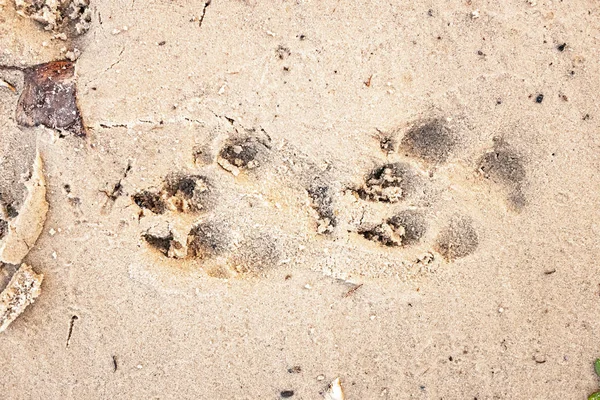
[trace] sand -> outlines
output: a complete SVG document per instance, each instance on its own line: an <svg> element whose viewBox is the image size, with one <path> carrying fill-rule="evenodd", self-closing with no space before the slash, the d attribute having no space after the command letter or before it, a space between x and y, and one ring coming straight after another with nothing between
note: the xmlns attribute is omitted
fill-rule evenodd
<svg viewBox="0 0 600 400"><path fill-rule="evenodd" d="M24 202L37 151L43 160L48 212L41 235L23 261L44 277L39 297L0 336L0 391L6 399L322 399L338 377L347 399L582 399L599 387L591 362L600 355L599 177L600 7L589 1L344 2L340 1L118 1L64 2L64 11L47 6L33 9L4 0L0 5L0 101L0 189L3 220L13 221ZM19 267L4 264L0 281L5 285Z"/></svg>

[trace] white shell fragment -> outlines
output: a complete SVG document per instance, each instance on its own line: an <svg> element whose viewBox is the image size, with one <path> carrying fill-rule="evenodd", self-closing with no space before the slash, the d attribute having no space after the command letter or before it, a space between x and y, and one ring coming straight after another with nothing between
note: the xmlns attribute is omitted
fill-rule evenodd
<svg viewBox="0 0 600 400"><path fill-rule="evenodd" d="M46 184L43 172L42 161L38 151L34 164L31 178L25 183L28 193L17 217L13 220L9 221L8 231L5 237L0 243L0 261L5 263L19 265L23 259L37 240L41 232L42 232L48 209L48 204L46 200Z"/></svg>
<svg viewBox="0 0 600 400"><path fill-rule="evenodd" d="M41 292L41 285L44 275L35 273L29 265L22 264L20 268L16 271L5 289L0 294L0 332L4 331L25 309L29 305L38 297Z"/></svg>
<svg viewBox="0 0 600 400"><path fill-rule="evenodd" d="M345 400L345 396L341 385L340 378L338 377L330 383L329 387L324 396L325 400Z"/></svg>

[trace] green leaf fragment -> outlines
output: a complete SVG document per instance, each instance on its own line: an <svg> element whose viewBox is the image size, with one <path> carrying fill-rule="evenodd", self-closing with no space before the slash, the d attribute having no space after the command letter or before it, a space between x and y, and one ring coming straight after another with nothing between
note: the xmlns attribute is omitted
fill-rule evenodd
<svg viewBox="0 0 600 400"><path fill-rule="evenodd" d="M589 394L588 400L600 400L600 391L594 393L590 395Z"/></svg>
<svg viewBox="0 0 600 400"><path fill-rule="evenodd" d="M598 359L596 359L594 363L594 369L597 375L600 377L600 358Z"/></svg>

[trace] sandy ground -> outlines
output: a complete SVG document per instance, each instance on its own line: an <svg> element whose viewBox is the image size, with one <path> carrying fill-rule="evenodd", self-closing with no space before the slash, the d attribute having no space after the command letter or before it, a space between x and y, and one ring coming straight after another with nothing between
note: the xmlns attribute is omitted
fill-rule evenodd
<svg viewBox="0 0 600 400"><path fill-rule="evenodd" d="M27 83L22 70L0 70L0 78L16 88L0 87L0 187L4 205L20 206L36 148L44 161L49 209L43 232L24 261L44 276L41 295L0 337L0 394L7 399L277 399L293 390L292 399L320 399L329 382L339 376L348 399L583 399L599 385L590 363L600 354L600 279L599 260L600 144L600 9L596 1L474 1L450 2L239 1L91 0L89 31L77 35L63 26L51 30L19 13L11 0L0 6L0 65L24 68L67 58L74 59L77 100L86 136L78 136L68 129L23 126L15 115ZM17 268L4 264L4 281Z"/></svg>

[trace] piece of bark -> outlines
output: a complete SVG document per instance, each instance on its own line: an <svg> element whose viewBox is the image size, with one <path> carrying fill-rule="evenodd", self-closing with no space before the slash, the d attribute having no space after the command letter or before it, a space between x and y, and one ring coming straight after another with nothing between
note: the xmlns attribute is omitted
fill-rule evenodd
<svg viewBox="0 0 600 400"><path fill-rule="evenodd" d="M58 129L67 131L79 136L85 136L85 131L79 110L77 105L75 67L72 61L62 60L36 65L23 70L25 85L17 104L16 120L19 124L26 127L30 127L42 125L52 129Z"/></svg>
<svg viewBox="0 0 600 400"><path fill-rule="evenodd" d="M44 275L35 273L30 266L26 264L22 264L18 270L13 276L5 289L0 294L0 332L4 331L25 309L28 305L32 304L41 292L41 285Z"/></svg>
<svg viewBox="0 0 600 400"><path fill-rule="evenodd" d="M8 228L6 233L0 243L0 261L9 264L19 265L30 249L34 245L42 231L48 209L48 204L46 200L46 183L44 178L42 161L38 151L32 169L31 178L25 183L28 193L26 198L22 206L18 211L18 215L13 219L8 221Z"/></svg>

